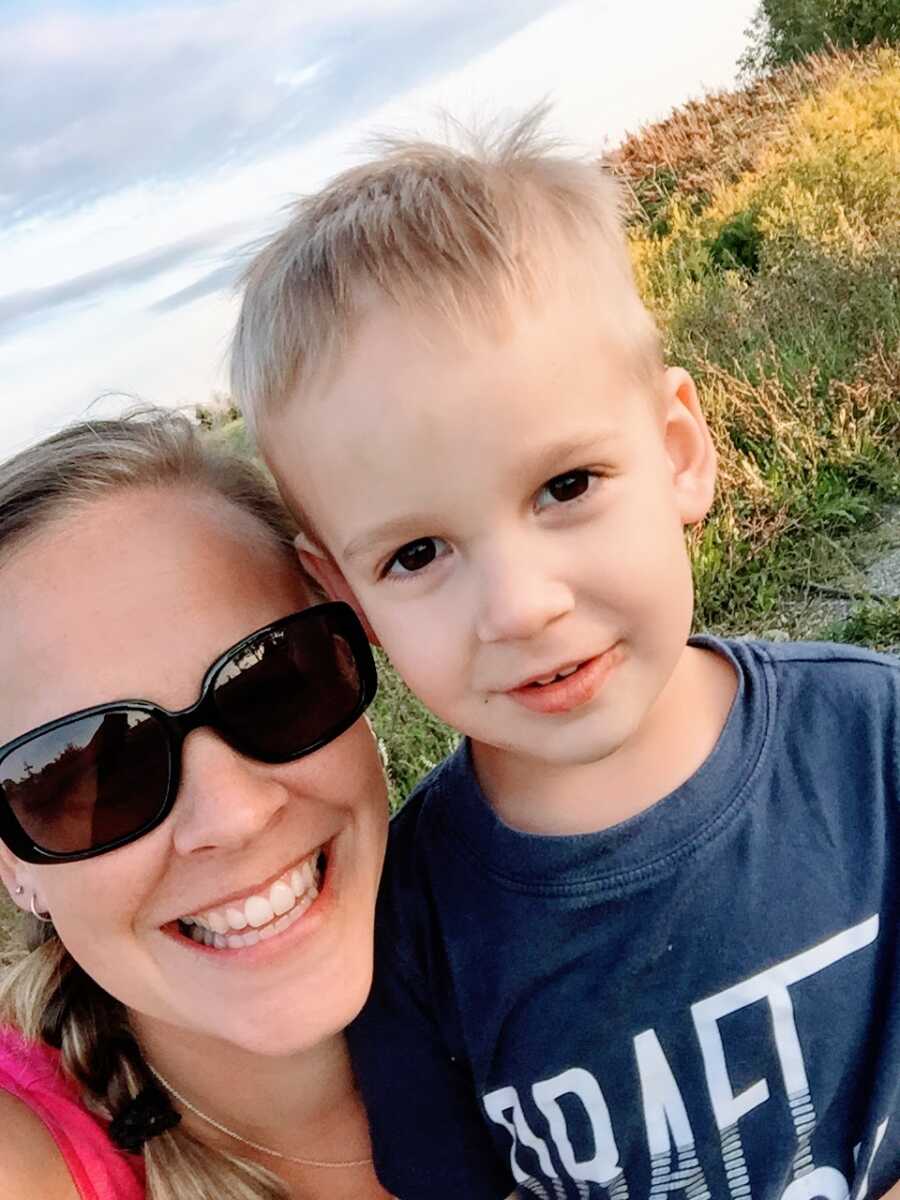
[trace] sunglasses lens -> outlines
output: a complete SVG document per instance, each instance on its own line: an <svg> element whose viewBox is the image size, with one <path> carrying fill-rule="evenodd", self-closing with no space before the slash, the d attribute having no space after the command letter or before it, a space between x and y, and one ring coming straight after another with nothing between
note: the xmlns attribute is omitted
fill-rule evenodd
<svg viewBox="0 0 900 1200"><path fill-rule="evenodd" d="M125 708L79 718L42 734L14 750L0 762L0 791L26 834L40 848L52 853L81 853L114 843L144 828L160 813L167 795L170 765L166 733L150 712Z"/></svg>
<svg viewBox="0 0 900 1200"><path fill-rule="evenodd" d="M338 735L362 712L370 696L354 648L354 636L342 611L325 607L305 611L254 638L221 668L214 687L215 702L223 727L241 751L270 762L287 761L317 748Z"/></svg>

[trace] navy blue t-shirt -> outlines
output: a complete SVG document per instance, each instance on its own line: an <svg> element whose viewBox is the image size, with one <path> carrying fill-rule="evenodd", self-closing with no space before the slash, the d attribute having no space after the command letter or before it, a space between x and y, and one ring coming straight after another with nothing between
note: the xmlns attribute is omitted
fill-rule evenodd
<svg viewBox="0 0 900 1200"><path fill-rule="evenodd" d="M354 1062L369 1111L378 1176L400 1200L502 1200L514 1190L544 1200L657 1200L672 1195L690 1200L877 1200L900 1176L900 661L845 646L727 642L694 639L732 659L740 678L737 696L715 750L693 777L654 806L618 826L583 836L540 836L515 831L499 821L480 789L465 745L426 779L393 822L377 927L376 979L368 1006L349 1032Z"/></svg>

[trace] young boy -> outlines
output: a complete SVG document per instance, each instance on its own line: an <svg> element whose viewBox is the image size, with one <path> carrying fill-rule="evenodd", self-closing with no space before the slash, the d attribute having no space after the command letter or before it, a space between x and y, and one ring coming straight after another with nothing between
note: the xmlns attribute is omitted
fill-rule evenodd
<svg viewBox="0 0 900 1200"><path fill-rule="evenodd" d="M306 201L251 267L235 344L233 386L285 495L302 521L302 558L332 595L350 601L420 699L467 736L459 751L425 779L394 823L378 928L378 965L370 1003L350 1036L383 1184L402 1200L503 1200L511 1191L545 1200L664 1197L803 1200L879 1197L900 1177L900 662L852 648L689 639L693 589L682 529L704 518L714 494L715 454L690 376L662 362L656 331L634 288L613 183L593 166L564 158L543 140L533 115L491 144L463 152L426 144L398 145Z"/></svg>

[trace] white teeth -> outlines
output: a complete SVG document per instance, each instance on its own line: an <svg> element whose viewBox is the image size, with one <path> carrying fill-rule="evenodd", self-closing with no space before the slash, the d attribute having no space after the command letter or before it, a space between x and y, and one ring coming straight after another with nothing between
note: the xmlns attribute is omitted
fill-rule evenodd
<svg viewBox="0 0 900 1200"><path fill-rule="evenodd" d="M195 925L190 930L190 936L196 941L214 949L238 949L254 945L262 940L267 940L274 937L288 928L299 919L315 900L317 895L317 891L307 891L298 900L289 911L258 930L249 928L243 933L230 933L226 936L218 934Z"/></svg>
<svg viewBox="0 0 900 1200"><path fill-rule="evenodd" d="M288 883L278 880L270 887L269 900L273 911L276 917L286 913L294 906L296 899L292 888Z"/></svg>
<svg viewBox="0 0 900 1200"><path fill-rule="evenodd" d="M245 903L245 914L250 925L256 928L262 927L272 921L275 914L269 900L259 895L252 895Z"/></svg>
<svg viewBox="0 0 900 1200"><path fill-rule="evenodd" d="M245 901L232 903L220 909L211 909L202 915L196 914L180 918L184 932L197 942L218 949L237 949L274 936L294 922L313 902L319 895L320 871L318 865L320 852L316 851L270 886L267 893L250 895Z"/></svg>
<svg viewBox="0 0 900 1200"><path fill-rule="evenodd" d="M222 935L228 932L230 927L227 918L217 910L213 910L208 915L208 921L214 933Z"/></svg>
<svg viewBox="0 0 900 1200"><path fill-rule="evenodd" d="M538 686L545 686L558 680L565 679L575 672L580 664L575 665L550 675L536 679L532 682Z"/></svg>
<svg viewBox="0 0 900 1200"><path fill-rule="evenodd" d="M226 908L226 915L228 923L231 929L236 930L241 930L247 927L248 923L247 919L243 910L233 907Z"/></svg>

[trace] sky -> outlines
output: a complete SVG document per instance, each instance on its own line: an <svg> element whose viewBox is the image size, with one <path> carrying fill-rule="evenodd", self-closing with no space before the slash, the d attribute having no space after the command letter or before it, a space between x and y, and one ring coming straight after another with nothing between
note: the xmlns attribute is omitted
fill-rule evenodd
<svg viewBox="0 0 900 1200"><path fill-rule="evenodd" d="M599 153L691 97L733 84L756 0L427 0L55 0L0 0L0 459L80 416L116 412L136 401L181 406L205 403L227 387L227 347L237 310L233 284L250 246L278 226L287 203L364 157L372 132L438 132L442 109L463 120L517 114L547 96L553 103L549 126L582 153Z"/></svg>

